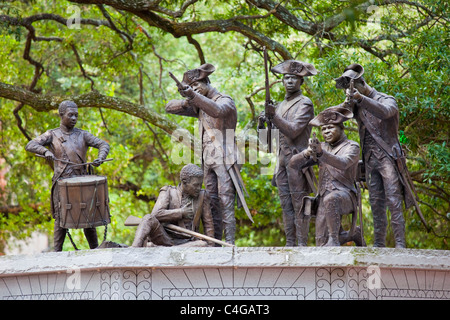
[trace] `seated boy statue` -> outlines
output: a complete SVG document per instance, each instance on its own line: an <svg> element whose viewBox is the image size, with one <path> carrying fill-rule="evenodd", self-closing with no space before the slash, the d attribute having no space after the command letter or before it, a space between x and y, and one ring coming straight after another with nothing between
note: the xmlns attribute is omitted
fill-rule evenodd
<svg viewBox="0 0 450 320"><path fill-rule="evenodd" d="M151 213L144 216L141 221L136 231L135 238L132 245L134 247L142 247L146 246L148 241L155 245L168 246L180 245L187 246L212 246L212 243L201 240L196 240L190 235L175 231L165 227L165 224L172 224L195 232L199 231L200 220L202 221L204 233L208 236L214 238L214 229L210 206L210 200L207 192L201 189L203 181L203 170L199 167L193 164L188 164L181 169L180 176L181 183L176 187L172 186L165 186L160 189L160 193L153 209Z"/></svg>

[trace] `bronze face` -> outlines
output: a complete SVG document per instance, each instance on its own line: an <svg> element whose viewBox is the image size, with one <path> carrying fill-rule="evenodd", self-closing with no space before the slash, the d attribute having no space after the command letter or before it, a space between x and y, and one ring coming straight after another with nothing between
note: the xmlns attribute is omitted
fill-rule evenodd
<svg viewBox="0 0 450 320"><path fill-rule="evenodd" d="M63 115L61 115L61 124L62 124L69 129L70 129L74 128L77 122L78 118L78 108L70 107L69 108L68 107Z"/></svg>
<svg viewBox="0 0 450 320"><path fill-rule="evenodd" d="M183 192L194 198L198 198L202 185L203 181L203 177L192 177L188 180L183 180L182 182L182 186Z"/></svg>
<svg viewBox="0 0 450 320"><path fill-rule="evenodd" d="M335 124L326 124L321 127L322 133L322 135L326 143L333 144L339 140L342 134L342 130L340 126Z"/></svg>
<svg viewBox="0 0 450 320"><path fill-rule="evenodd" d="M299 91L301 86L303 82L303 78L299 76L292 74L285 74L283 78L283 84L285 88L287 93L293 93Z"/></svg>
<svg viewBox="0 0 450 320"><path fill-rule="evenodd" d="M210 85L205 82L201 81L194 81L191 85L192 89L197 93L206 97L209 91Z"/></svg>

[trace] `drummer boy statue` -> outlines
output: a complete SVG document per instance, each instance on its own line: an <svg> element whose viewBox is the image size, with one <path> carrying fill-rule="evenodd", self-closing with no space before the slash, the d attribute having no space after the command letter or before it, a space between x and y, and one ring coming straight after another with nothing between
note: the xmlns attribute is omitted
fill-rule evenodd
<svg viewBox="0 0 450 320"><path fill-rule="evenodd" d="M59 128L49 130L43 134L29 142L25 148L28 151L44 157L50 161L54 161L54 174L52 178L51 201L52 214L55 220L54 227L54 251L61 251L67 231L60 226L60 218L61 210L59 204L59 192L57 186L58 180L87 174L86 167L82 165L76 166L68 163L75 163L79 164L86 163L86 154L89 147L94 147L99 149L97 158L93 163L94 166L99 166L106 158L109 152L110 148L108 143L94 136L90 133L81 129L75 128L78 118L78 108L74 101L63 101L59 106L58 111L61 119ZM85 228L84 233L91 249L98 247L97 233L95 228Z"/></svg>

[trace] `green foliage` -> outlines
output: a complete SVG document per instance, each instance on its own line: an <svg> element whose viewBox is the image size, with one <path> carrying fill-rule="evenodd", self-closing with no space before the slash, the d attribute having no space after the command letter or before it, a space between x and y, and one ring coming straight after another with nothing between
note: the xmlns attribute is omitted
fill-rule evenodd
<svg viewBox="0 0 450 320"><path fill-rule="evenodd" d="M430 160L431 168L424 173L424 178L426 182L431 183L435 178L439 178L441 180L446 181L450 181L450 154L449 149L445 141L441 143L443 144L431 143L427 146L428 152L428 159Z"/></svg>

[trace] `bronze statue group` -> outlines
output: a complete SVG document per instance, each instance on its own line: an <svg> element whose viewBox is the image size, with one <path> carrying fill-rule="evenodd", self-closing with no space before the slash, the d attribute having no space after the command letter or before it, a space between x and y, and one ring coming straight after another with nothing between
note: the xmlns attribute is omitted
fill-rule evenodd
<svg viewBox="0 0 450 320"><path fill-rule="evenodd" d="M389 209L396 248L406 248L403 202L406 208L414 204L422 218L406 166L404 154L398 139L399 113L395 98L380 92L368 85L363 76L364 70L360 64L352 64L346 67L342 75L335 80L337 88L345 90L346 98L342 104L327 108L315 116L312 100L302 94L301 86L305 77L317 75L317 69L311 64L296 60L287 60L272 68L272 72L281 74L285 93L285 99L278 104L266 99L265 110L259 116L258 130L270 137L273 129L277 129L279 137L275 152L277 160L272 183L277 188L281 206L287 246L307 246L311 217L315 218L315 246L337 246L352 241L358 246L365 246L362 224L362 209L359 182L361 171L365 173L374 227L374 247L385 247L388 224L387 209ZM235 133L237 122L237 111L233 98L218 91L211 83L209 77L216 69L212 64L207 63L184 73L181 83L175 78L182 99L169 101L165 108L167 113L198 118L202 150L202 166L188 164L181 169L179 186L163 186L152 211L141 219L129 220L125 225L138 225L132 246L207 246L234 245L236 229L235 204L243 206L248 216L252 219L245 200L246 189L241 177ZM73 101L64 101L59 105L60 127L46 132L28 143L25 149L54 162L51 203L52 212L55 219L54 236L55 251L61 251L67 230L61 222L70 219L79 223L73 228L83 228L91 249L97 247L96 219L106 225L109 221L108 195L104 195L99 200L98 183L88 178L84 185L78 180L69 185L69 179L79 176L88 176L86 169L86 153L89 147L99 148L98 157L91 165L98 166L105 161L109 151L109 144L85 131L75 128L78 116L78 107ZM360 144L347 138L343 123L353 117L358 123ZM351 228L345 231L341 222L343 215L351 215ZM324 142L320 142L311 132L312 126L320 128ZM318 182L312 169L315 164L319 167ZM105 203L108 212L100 212L101 203Z"/></svg>

